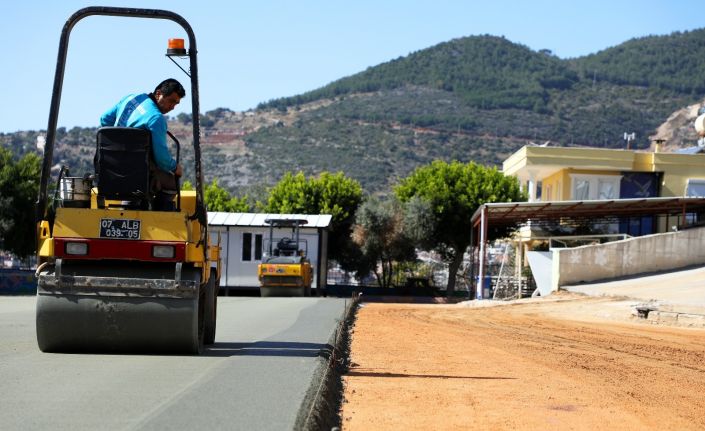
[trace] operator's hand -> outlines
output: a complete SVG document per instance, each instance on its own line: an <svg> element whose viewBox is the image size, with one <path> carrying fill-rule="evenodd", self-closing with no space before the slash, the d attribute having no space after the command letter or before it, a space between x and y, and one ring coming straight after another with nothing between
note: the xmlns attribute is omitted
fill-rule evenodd
<svg viewBox="0 0 705 431"><path fill-rule="evenodd" d="M177 164L175 169L174 171L174 175L177 177L181 177L183 172L182 167L180 164Z"/></svg>

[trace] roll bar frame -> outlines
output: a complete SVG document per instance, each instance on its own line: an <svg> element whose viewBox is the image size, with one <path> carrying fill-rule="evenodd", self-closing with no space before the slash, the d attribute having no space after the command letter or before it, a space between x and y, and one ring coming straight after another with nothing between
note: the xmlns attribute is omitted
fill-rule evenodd
<svg viewBox="0 0 705 431"><path fill-rule="evenodd" d="M201 240L205 249L207 230L207 214L203 198L203 174L201 165L199 99L197 56L197 46L194 33L190 25L184 18L177 14L166 10L93 6L81 9L74 13L66 22L63 28L60 39L49 115L38 199L36 207L36 223L48 219L48 199L47 192L53 160L53 151L56 138L57 122L60 105L70 33L74 26L81 20L89 16L115 16L171 20L181 26L187 34L189 41L188 54L190 61L190 71L192 114L192 126L195 168L196 210L190 219L198 219L202 226L202 236Z"/></svg>

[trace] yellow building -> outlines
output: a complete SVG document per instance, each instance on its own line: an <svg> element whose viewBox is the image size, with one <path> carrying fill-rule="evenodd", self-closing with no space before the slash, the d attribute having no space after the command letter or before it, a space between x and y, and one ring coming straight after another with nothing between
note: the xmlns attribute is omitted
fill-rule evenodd
<svg viewBox="0 0 705 431"><path fill-rule="evenodd" d="M523 268L530 263L533 276L542 295L554 290L552 283L553 273L552 254L554 250L590 244L601 244L630 236L639 236L672 231L702 223L705 212L705 154L700 154L697 147L686 153L666 153L631 150L567 147L525 146L506 159L503 164L504 175L517 177L529 198L529 202L493 203L481 205L473 216L473 245L478 247L478 280L483 280L483 288L476 287L476 298L489 297L489 287L485 285L492 271L487 270L486 245L489 228L514 227L519 228L513 239L515 254L514 277L521 284Z"/></svg>
<svg viewBox="0 0 705 431"><path fill-rule="evenodd" d="M591 148L525 146L504 161L503 166L504 175L516 176L528 193L530 202L539 201L594 200L657 197L686 197L705 196L705 154L686 154Z"/></svg>

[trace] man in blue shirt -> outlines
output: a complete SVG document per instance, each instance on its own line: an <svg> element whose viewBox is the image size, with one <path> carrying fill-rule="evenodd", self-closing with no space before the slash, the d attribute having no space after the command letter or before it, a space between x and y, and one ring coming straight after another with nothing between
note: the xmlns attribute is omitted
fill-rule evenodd
<svg viewBox="0 0 705 431"><path fill-rule="evenodd" d="M172 190L176 188L175 177L182 176L182 168L170 154L167 145L167 121L164 115L173 110L185 95L185 88L176 79L168 79L158 84L153 93L132 94L125 97L101 116L100 121L101 126L128 127L140 128L150 130L152 137L152 148L153 158L157 168L155 173L157 178L157 195L158 205L163 203L170 198L159 192L163 190Z"/></svg>

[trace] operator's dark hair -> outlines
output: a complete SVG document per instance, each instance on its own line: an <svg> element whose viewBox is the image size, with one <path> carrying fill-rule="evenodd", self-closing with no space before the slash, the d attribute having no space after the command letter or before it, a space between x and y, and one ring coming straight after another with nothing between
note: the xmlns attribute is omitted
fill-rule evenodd
<svg viewBox="0 0 705 431"><path fill-rule="evenodd" d="M158 89L164 96L168 96L174 92L176 92L179 96L181 98L185 97L186 92L183 86L175 79L170 78L163 81L155 87L154 94Z"/></svg>

